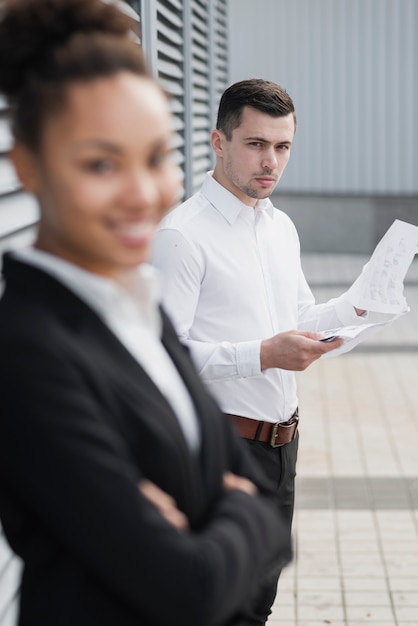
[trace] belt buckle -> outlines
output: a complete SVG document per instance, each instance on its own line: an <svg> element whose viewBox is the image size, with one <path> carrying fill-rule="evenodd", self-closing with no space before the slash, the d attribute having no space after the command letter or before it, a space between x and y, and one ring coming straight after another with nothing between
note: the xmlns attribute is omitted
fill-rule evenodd
<svg viewBox="0 0 418 626"><path fill-rule="evenodd" d="M277 422L273 424L272 430L269 443L271 447L275 448L283 446L285 444L277 443L276 444L276 440L278 433L279 422Z"/></svg>

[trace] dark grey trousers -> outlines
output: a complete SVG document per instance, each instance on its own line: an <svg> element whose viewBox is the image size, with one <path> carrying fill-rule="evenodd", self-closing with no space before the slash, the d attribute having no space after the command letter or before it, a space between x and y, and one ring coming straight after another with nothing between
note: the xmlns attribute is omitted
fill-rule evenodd
<svg viewBox="0 0 418 626"><path fill-rule="evenodd" d="M277 505L284 519L288 525L289 531L291 530L294 508L295 486L296 467L299 433L297 433L293 442L277 448L272 448L269 444L245 439L246 444L275 487L277 498ZM278 563L272 569L268 571L260 582L260 586L250 613L247 613L242 626L261 626L265 624L269 615L277 593L277 586L281 571L282 563Z"/></svg>

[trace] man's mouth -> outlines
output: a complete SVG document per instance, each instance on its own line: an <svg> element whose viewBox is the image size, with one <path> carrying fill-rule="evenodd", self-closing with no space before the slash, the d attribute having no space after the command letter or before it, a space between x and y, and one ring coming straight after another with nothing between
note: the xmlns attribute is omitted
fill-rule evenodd
<svg viewBox="0 0 418 626"><path fill-rule="evenodd" d="M268 187L276 183L276 179L272 177L264 176L259 176L261 177L256 177L255 179L261 186Z"/></svg>

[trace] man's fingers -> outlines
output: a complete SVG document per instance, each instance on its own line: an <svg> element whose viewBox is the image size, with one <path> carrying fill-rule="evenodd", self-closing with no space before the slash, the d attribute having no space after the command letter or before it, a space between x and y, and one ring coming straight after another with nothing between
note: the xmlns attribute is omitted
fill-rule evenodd
<svg viewBox="0 0 418 626"><path fill-rule="evenodd" d="M328 352L341 346L343 342L339 337L332 342L324 342L319 340L323 337L323 333L307 331L299 331L293 330L283 332L261 342L260 357L260 361L261 369L278 368L295 371L303 371L323 354Z"/></svg>

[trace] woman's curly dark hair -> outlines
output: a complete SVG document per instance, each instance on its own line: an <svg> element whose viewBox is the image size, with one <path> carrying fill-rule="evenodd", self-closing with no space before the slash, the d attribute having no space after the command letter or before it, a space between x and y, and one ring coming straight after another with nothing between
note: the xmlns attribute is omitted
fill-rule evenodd
<svg viewBox="0 0 418 626"><path fill-rule="evenodd" d="M12 125L15 137L34 149L38 146L43 119L64 105L66 87L70 82L85 81L113 75L124 70L148 77L148 71L140 48L132 36L130 19L113 4L104 0L3 0L0 17L0 91L6 98L11 108Z"/></svg>

